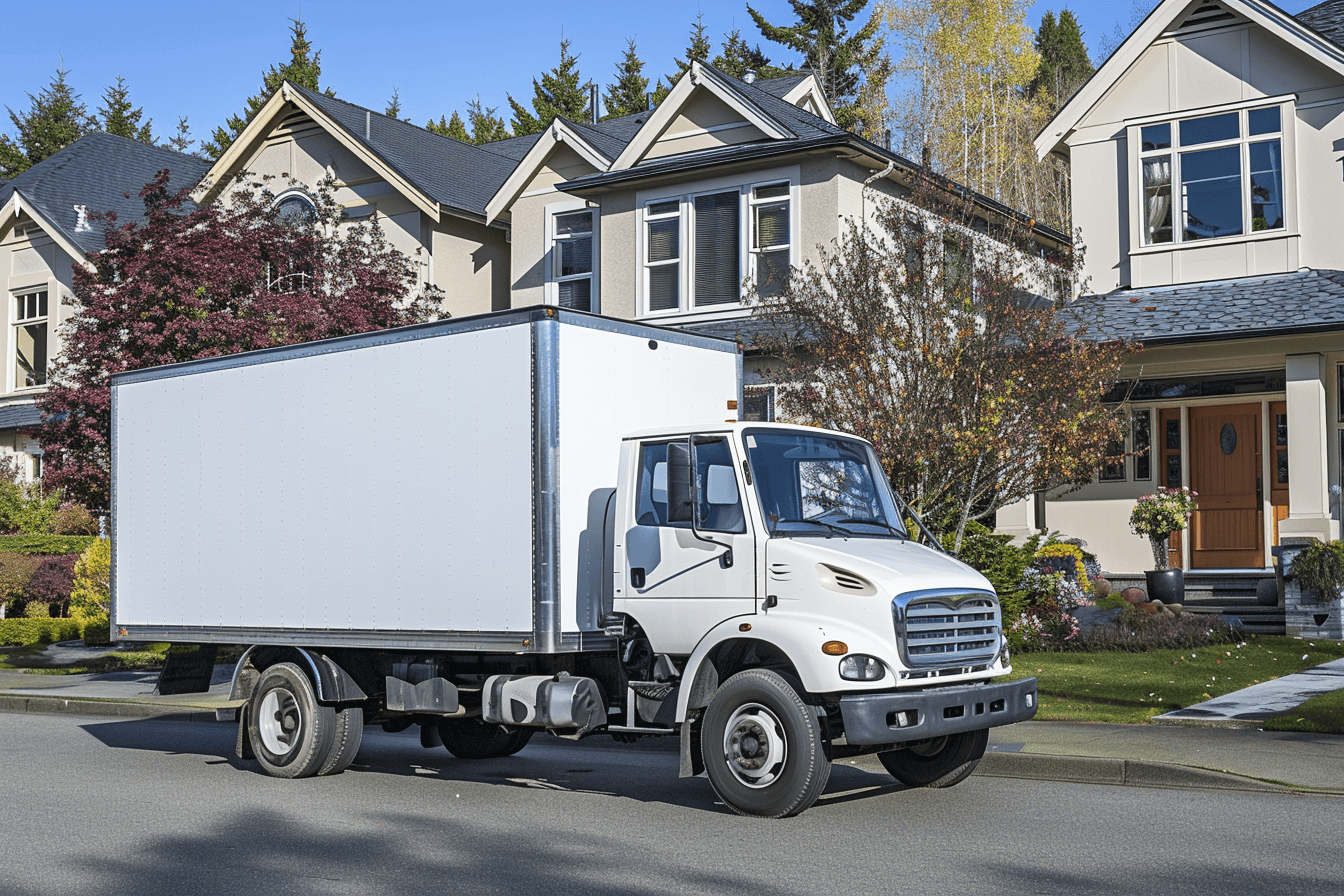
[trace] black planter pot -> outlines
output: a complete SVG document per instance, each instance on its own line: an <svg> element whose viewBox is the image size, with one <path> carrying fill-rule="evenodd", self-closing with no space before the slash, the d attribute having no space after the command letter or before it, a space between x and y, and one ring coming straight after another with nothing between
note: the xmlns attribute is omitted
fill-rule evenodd
<svg viewBox="0 0 1344 896"><path fill-rule="evenodd" d="M1177 568L1172 568L1163 570L1150 570L1145 573L1146 579L1148 599L1152 601L1160 601L1164 604L1181 604L1184 600L1184 570Z"/></svg>

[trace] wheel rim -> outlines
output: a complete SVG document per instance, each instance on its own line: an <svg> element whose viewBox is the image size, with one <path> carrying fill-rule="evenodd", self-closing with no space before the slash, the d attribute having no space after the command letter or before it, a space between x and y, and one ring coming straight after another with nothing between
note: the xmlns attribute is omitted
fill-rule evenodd
<svg viewBox="0 0 1344 896"><path fill-rule="evenodd" d="M947 736L942 736L923 743L912 746L908 748L911 753L924 758L928 758L936 756L943 751L947 743Z"/></svg>
<svg viewBox="0 0 1344 896"><path fill-rule="evenodd" d="M724 737L724 755L727 766L738 781L747 787L764 788L777 780L782 772L787 756L787 742L782 723L770 709L758 703L750 703L739 707L728 720Z"/></svg>
<svg viewBox="0 0 1344 896"><path fill-rule="evenodd" d="M295 749L299 739L302 719L297 699L292 692L284 688L275 688L264 695L258 714L258 730L266 750L277 757L284 757Z"/></svg>

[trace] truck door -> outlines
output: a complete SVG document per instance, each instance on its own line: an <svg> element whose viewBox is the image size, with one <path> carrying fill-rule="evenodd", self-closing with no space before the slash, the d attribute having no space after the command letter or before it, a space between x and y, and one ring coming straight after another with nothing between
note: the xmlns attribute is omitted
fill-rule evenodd
<svg viewBox="0 0 1344 896"><path fill-rule="evenodd" d="M746 510L730 439L722 436L699 436L689 439L649 441L640 445L633 519L625 537L625 592L630 613L641 623L657 653L689 654L705 632L724 619L755 612L755 544L752 522ZM695 458L690 468L698 506L686 507L668 496L684 492L685 484L676 481L678 471L687 469L684 459L689 454Z"/></svg>

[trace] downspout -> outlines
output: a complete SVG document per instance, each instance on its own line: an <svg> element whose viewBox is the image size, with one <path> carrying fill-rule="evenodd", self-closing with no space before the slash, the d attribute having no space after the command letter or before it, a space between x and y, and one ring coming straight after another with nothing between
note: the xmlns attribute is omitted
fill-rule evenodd
<svg viewBox="0 0 1344 896"><path fill-rule="evenodd" d="M895 162L892 158L884 169L875 172L869 177L863 181L861 189L861 221L866 228L867 225L866 202L866 192L874 181L887 177L894 171Z"/></svg>

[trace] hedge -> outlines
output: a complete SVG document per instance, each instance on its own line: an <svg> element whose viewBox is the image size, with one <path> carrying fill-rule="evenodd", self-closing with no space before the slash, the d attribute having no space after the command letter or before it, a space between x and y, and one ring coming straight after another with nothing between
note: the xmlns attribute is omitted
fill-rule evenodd
<svg viewBox="0 0 1344 896"><path fill-rule="evenodd" d="M14 535L0 536L0 552L6 552L33 555L56 555L81 554L99 539L95 536L69 536L38 534L20 534Z"/></svg>
<svg viewBox="0 0 1344 896"><path fill-rule="evenodd" d="M0 621L0 644L24 646L74 640L82 637L83 624L78 620L66 618L8 618Z"/></svg>

